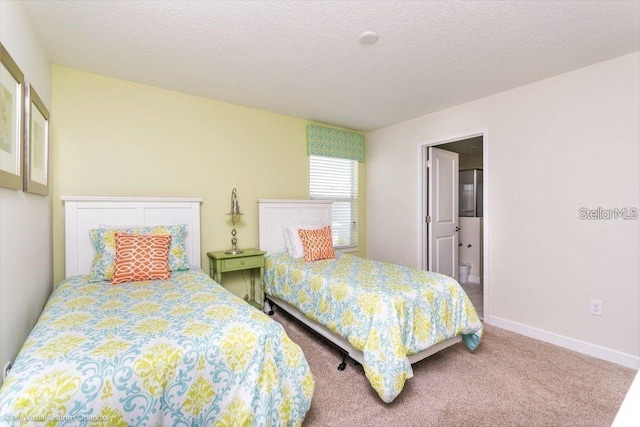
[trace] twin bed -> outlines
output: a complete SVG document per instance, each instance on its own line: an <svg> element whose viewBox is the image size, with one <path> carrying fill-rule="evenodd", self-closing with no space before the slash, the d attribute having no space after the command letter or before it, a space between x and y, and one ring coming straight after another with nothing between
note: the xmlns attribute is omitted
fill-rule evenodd
<svg viewBox="0 0 640 427"><path fill-rule="evenodd" d="M56 286L39 319L20 352L0 392L0 425L300 425L310 406L314 381L302 350L289 339L282 326L215 283L200 270L199 199L149 199L65 198L66 280ZM100 230L106 246L110 246L114 227L132 231L144 229L156 234L178 224L186 226L186 233L171 240L181 240L183 248L172 248L172 255L186 255L190 265L173 271L170 279L111 284L107 280L89 281L95 271L95 252L88 230Z"/></svg>
<svg viewBox="0 0 640 427"><path fill-rule="evenodd" d="M301 348L290 340L281 325L215 283L200 269L200 199L160 199L75 197L65 199L66 280L56 286L39 319L20 352L0 392L0 423L24 425L35 424L88 425L94 422L115 425L300 425L310 407L315 382ZM338 253L335 258L309 262L288 254L283 229L298 224L331 225L331 203L321 201L285 200L259 200L260 248L267 252L264 282L266 302L279 306L340 347L345 354L362 364L368 380L383 401L392 402L412 375L411 364L460 341L475 350L483 330L473 306L456 281L447 277ZM127 235L154 235L171 234L168 262L172 273L170 279L134 281L112 284L113 274L114 239Z"/></svg>
<svg viewBox="0 0 640 427"><path fill-rule="evenodd" d="M365 373L371 385L383 401L391 402L399 395L406 380L412 377L412 364L463 340L469 349L474 350L479 344L482 334L482 325L470 300L457 282L448 276L360 258L344 253L337 253L335 258L308 262L291 254L284 230L295 224L301 229L306 224L316 224L316 229L331 224L331 202L312 200L259 200L260 248L267 252L264 280L266 299L285 310L342 349L343 353L363 365ZM344 358L338 369L345 369Z"/></svg>

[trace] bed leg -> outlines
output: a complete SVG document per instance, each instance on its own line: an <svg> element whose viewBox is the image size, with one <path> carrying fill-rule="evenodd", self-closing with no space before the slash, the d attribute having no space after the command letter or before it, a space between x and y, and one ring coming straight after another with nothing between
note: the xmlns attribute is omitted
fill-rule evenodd
<svg viewBox="0 0 640 427"><path fill-rule="evenodd" d="M274 306L272 302L267 299L265 299L264 304L264 312L271 316L274 314Z"/></svg>
<svg viewBox="0 0 640 427"><path fill-rule="evenodd" d="M343 357L342 362L339 364L338 369L340 371L344 371L346 367L346 360L347 354L345 353L342 354Z"/></svg>

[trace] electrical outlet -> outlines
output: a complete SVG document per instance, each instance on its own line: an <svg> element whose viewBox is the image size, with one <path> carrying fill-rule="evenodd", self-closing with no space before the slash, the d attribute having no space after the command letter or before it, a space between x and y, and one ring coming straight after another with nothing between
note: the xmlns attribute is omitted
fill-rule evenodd
<svg viewBox="0 0 640 427"><path fill-rule="evenodd" d="M590 298L590 314L595 315L602 316L603 314L603 305L601 300L592 298L591 300Z"/></svg>

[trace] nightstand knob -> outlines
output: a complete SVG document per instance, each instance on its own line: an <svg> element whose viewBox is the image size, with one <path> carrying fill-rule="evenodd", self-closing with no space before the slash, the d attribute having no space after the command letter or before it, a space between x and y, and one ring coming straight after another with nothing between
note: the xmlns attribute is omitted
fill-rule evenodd
<svg viewBox="0 0 640 427"><path fill-rule="evenodd" d="M243 260L239 263L242 265L246 264L245 263L245 261Z"/></svg>

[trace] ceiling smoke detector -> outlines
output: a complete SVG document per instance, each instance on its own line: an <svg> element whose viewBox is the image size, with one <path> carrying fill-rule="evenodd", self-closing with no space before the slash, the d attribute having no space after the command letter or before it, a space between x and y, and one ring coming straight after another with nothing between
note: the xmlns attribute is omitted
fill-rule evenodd
<svg viewBox="0 0 640 427"><path fill-rule="evenodd" d="M359 37L359 42L364 45L370 45L374 43L378 40L378 34L374 32L368 31L364 31Z"/></svg>

